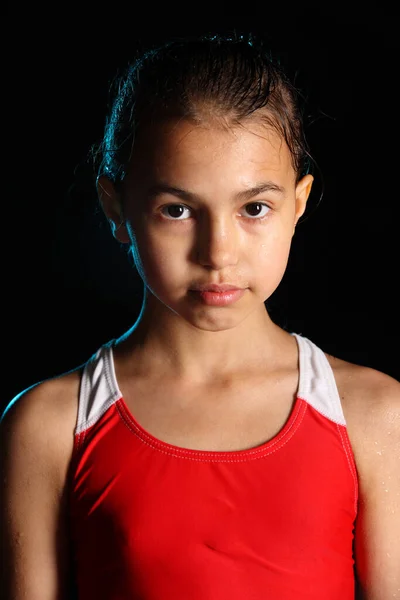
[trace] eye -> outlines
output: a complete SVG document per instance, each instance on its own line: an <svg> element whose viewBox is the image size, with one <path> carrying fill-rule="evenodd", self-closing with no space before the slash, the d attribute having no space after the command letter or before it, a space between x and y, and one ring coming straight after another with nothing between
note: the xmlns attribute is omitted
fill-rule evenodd
<svg viewBox="0 0 400 600"><path fill-rule="evenodd" d="M270 208L267 204L259 202L254 202L246 205L245 208L246 210L250 208L250 213L252 213L250 217L246 217L252 220L262 219L266 217L270 210ZM259 214L260 209L265 209L263 214Z"/></svg>
<svg viewBox="0 0 400 600"><path fill-rule="evenodd" d="M161 208L161 213L167 220L176 221L182 221L187 220L184 216L186 211L190 212L190 208L182 204L170 204L165 206ZM261 220L265 218L270 211L270 208L267 204L259 202L253 202L245 205L245 209L251 213L250 216L245 216L250 220ZM260 210L262 214L260 216Z"/></svg>
<svg viewBox="0 0 400 600"><path fill-rule="evenodd" d="M180 204L170 204L165 206L164 206L161 211L161 212L166 219L171 220L177 220L181 221L186 219L179 218L177 217L181 217L185 210L189 212L190 209L184 205ZM164 213L168 212L170 216L168 216Z"/></svg>

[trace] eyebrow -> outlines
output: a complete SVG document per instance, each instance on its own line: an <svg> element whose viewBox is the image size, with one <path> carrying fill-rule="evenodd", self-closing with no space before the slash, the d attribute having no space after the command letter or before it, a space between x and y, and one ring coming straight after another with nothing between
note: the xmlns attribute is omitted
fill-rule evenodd
<svg viewBox="0 0 400 600"><path fill-rule="evenodd" d="M264 181L266 182L261 182L255 186L241 191L235 195L234 199L244 202L260 194L267 192L272 192L281 196L285 194L285 188L271 181ZM147 197L152 198L162 194L170 194L187 201L194 200L200 200L201 198L196 194L183 189L161 183L159 183L149 188Z"/></svg>

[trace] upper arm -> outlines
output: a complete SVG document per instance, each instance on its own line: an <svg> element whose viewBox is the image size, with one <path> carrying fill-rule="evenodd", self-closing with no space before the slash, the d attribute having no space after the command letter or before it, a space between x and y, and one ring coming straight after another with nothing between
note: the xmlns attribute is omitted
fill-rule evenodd
<svg viewBox="0 0 400 600"><path fill-rule="evenodd" d="M358 453L356 459L359 482L359 508L354 530L354 553L356 574L360 597L364 600L386 600L400 598L400 383L381 373L373 372L370 376L370 389L367 410L359 429L357 445Z"/></svg>
<svg viewBox="0 0 400 600"><path fill-rule="evenodd" d="M65 491L61 483L61 457L60 430L57 426L49 402L55 384L46 382L24 392L3 416L0 426L1 430L1 521L3 565L2 586L7 590L6 597L15 600L61 600L67 597L68 553Z"/></svg>

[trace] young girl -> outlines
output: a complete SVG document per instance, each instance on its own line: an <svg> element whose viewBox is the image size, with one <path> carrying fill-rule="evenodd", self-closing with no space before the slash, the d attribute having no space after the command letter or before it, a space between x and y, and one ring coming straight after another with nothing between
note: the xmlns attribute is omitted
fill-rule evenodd
<svg viewBox="0 0 400 600"><path fill-rule="evenodd" d="M69 600L74 586L81 600L287 600L351 600L357 595L368 600L400 599L399 444L400 384L387 374L328 356L309 339L278 327L264 305L284 276L295 227L306 208L313 181L296 90L254 37L231 35L173 41L140 57L122 76L99 150L98 194L115 239L130 247L145 293L139 318L120 339L108 341L81 367L26 389L9 406L2 419L4 579L8 599Z"/></svg>

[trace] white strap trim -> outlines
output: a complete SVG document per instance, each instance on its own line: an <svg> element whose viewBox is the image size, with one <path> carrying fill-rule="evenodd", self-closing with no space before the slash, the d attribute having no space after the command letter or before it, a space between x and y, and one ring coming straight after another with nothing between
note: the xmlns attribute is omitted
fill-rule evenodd
<svg viewBox="0 0 400 600"><path fill-rule="evenodd" d="M298 395L320 413L335 423L342 425L346 424L336 383L332 369L323 351L308 339L298 334L292 333L297 340L299 351L299 384ZM101 417L115 401L122 397L116 378L112 350L114 339L100 348L85 365L82 376L79 398L78 419L75 434L79 433L91 426Z"/></svg>
<svg viewBox="0 0 400 600"><path fill-rule="evenodd" d="M333 372L325 353L310 340L293 332L294 336L297 340L299 348L299 385L298 396L303 399L320 413L336 423L342 425L346 425L339 394Z"/></svg>
<svg viewBox="0 0 400 600"><path fill-rule="evenodd" d="M79 434L84 430L93 425L121 395L115 380L115 375L110 368L111 345L112 341L99 349L85 365L82 375L79 397L79 403L77 425L75 430L75 434Z"/></svg>

